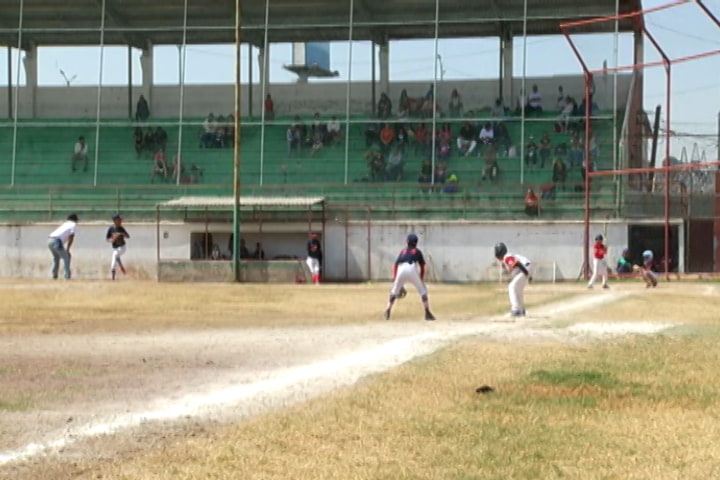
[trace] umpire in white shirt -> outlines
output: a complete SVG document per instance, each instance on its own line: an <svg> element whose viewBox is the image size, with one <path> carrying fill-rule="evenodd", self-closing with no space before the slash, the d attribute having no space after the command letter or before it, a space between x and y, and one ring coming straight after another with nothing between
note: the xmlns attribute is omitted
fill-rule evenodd
<svg viewBox="0 0 720 480"><path fill-rule="evenodd" d="M52 278L57 280L60 260L63 259L65 273L64 278L69 280L71 276L70 266L71 256L70 250L74 240L78 218L77 214L70 214L65 222L51 233L48 240L48 247L52 254L53 258L52 271Z"/></svg>

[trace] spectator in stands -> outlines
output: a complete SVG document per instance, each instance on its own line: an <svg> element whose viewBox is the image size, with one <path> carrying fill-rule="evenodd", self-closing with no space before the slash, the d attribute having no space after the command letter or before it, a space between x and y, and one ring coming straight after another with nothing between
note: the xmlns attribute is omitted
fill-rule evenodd
<svg viewBox="0 0 720 480"><path fill-rule="evenodd" d="M298 130L296 125L290 125L287 130L286 133L287 153L288 157L292 156L300 151L300 134Z"/></svg>
<svg viewBox="0 0 720 480"><path fill-rule="evenodd" d="M383 180L385 176L385 160L381 148L376 143L364 154L369 171L369 177L371 182L378 182Z"/></svg>
<svg viewBox="0 0 720 480"><path fill-rule="evenodd" d="M495 147L491 145L485 150L485 167L484 165L482 180L496 181L499 175L499 166L497 160L497 155Z"/></svg>
<svg viewBox="0 0 720 480"><path fill-rule="evenodd" d="M165 150L167 145L168 139L168 135L166 131L160 126L158 126L155 132L154 141L154 148L159 149Z"/></svg>
<svg viewBox="0 0 720 480"><path fill-rule="evenodd" d="M400 95L398 105L398 117L402 118L406 118L412 115L411 107L411 103L407 93L407 89L403 89Z"/></svg>
<svg viewBox="0 0 720 480"><path fill-rule="evenodd" d="M308 146L312 146L312 137L309 132L307 127L298 114L294 116L293 125L297 133L299 140L299 149Z"/></svg>
<svg viewBox="0 0 720 480"><path fill-rule="evenodd" d="M437 154L439 161L444 162L448 162L451 152L452 132L449 124L445 123L437 134L436 142L436 146Z"/></svg>
<svg viewBox="0 0 720 480"><path fill-rule="evenodd" d="M427 156L429 149L430 132L426 129L425 123L421 123L413 129L414 137L414 149L415 155L419 155L423 157Z"/></svg>
<svg viewBox="0 0 720 480"><path fill-rule="evenodd" d="M136 121L142 122L146 122L150 116L150 112L148 103L143 94L141 94L136 105L136 112L135 117Z"/></svg>
<svg viewBox="0 0 720 480"><path fill-rule="evenodd" d="M402 146L398 143L395 143L391 149L387 158L386 169L386 175L385 180L394 182L397 181L401 181L403 176L404 162Z"/></svg>
<svg viewBox="0 0 720 480"><path fill-rule="evenodd" d="M148 127L145 132L143 140L143 150L148 151L152 155L156 152L155 135L155 131L150 127Z"/></svg>
<svg viewBox="0 0 720 480"><path fill-rule="evenodd" d="M151 173L151 183L155 183L154 182L156 176L161 176L164 182L168 179L169 172L167 162L167 156L164 151L161 149L156 151L153 157L153 167Z"/></svg>
<svg viewBox="0 0 720 480"><path fill-rule="evenodd" d="M368 147L372 146L374 144L379 142L379 132L380 128L378 123L373 122L369 122L366 124L365 135L365 146Z"/></svg>
<svg viewBox="0 0 720 480"><path fill-rule="evenodd" d="M76 142L74 147L72 159L72 171L75 172L78 164L81 164L83 167L83 171L87 173L88 167L88 146L83 136L80 136Z"/></svg>
<svg viewBox="0 0 720 480"><path fill-rule="evenodd" d="M546 161L549 163L552 152L552 141L548 133L546 131L542 136L540 142L539 149L540 167L544 168Z"/></svg>
<svg viewBox="0 0 720 480"><path fill-rule="evenodd" d="M526 146L525 155L525 164L528 168L531 164L535 166L537 165L538 149L537 143L535 141L533 136L530 136L528 142Z"/></svg>
<svg viewBox="0 0 720 480"><path fill-rule="evenodd" d="M233 114L228 114L226 122L224 140L224 144L227 146L234 146L235 138L235 118Z"/></svg>
<svg viewBox="0 0 720 480"><path fill-rule="evenodd" d="M581 165L583 161L584 157L584 151L583 143L581 139L579 134L575 132L572 137L568 151L568 164L571 169Z"/></svg>
<svg viewBox="0 0 720 480"><path fill-rule="evenodd" d="M490 145L494 143L494 130L490 122L486 122L483 126L478 136L479 141L481 145L485 146Z"/></svg>
<svg viewBox="0 0 720 480"><path fill-rule="evenodd" d="M453 89L450 99L449 104L449 113L452 118L459 118L463 117L464 113L464 109L462 99L457 89Z"/></svg>
<svg viewBox="0 0 720 480"><path fill-rule="evenodd" d="M263 248L260 242L256 242L255 250L254 251L251 257L257 260L264 260L265 258L265 253Z"/></svg>
<svg viewBox="0 0 720 480"><path fill-rule="evenodd" d="M431 185L432 183L432 164L431 160L427 159L422 162L420 174L418 178L418 182L423 192L430 192L432 189Z"/></svg>
<svg viewBox="0 0 720 480"><path fill-rule="evenodd" d="M264 103L264 113L266 121L270 121L274 120L275 116L274 102L269 92L266 96Z"/></svg>
<svg viewBox="0 0 720 480"><path fill-rule="evenodd" d="M491 110L491 114L494 119L500 119L506 117L506 109L501 98L497 98L493 107ZM496 123L500 123L497 120Z"/></svg>
<svg viewBox="0 0 720 480"><path fill-rule="evenodd" d="M448 173L447 168L447 162L440 160L435 167L434 176L434 180L435 184L444 184L446 181Z"/></svg>
<svg viewBox="0 0 720 480"><path fill-rule="evenodd" d="M460 130L457 139L457 146L459 154L466 156L470 156L475 150L477 146L476 135L475 129L470 122L465 122L463 126Z"/></svg>
<svg viewBox="0 0 720 480"><path fill-rule="evenodd" d="M382 93L380 99L378 103L378 117L382 119L388 119L392 114L392 104L390 99L386 93Z"/></svg>
<svg viewBox="0 0 720 480"><path fill-rule="evenodd" d="M204 121L203 126L203 130L201 136L200 146L206 148L211 148L214 144L215 140L216 128L216 124L215 117L213 113L209 113L209 114Z"/></svg>
<svg viewBox="0 0 720 480"><path fill-rule="evenodd" d="M321 134L324 138L326 131L326 126L320 117L319 111L314 113L313 120L311 127L311 135L314 137L316 133Z"/></svg>
<svg viewBox="0 0 720 480"><path fill-rule="evenodd" d="M391 146L395 140L396 136L395 131L389 123L386 123L380 132L379 136L381 144L383 150L383 154L387 154L389 151Z"/></svg>
<svg viewBox="0 0 720 480"><path fill-rule="evenodd" d="M342 134L341 133L341 127L340 123L334 114L328 122L326 128L327 135L326 138L326 143L333 145L336 145L340 142Z"/></svg>
<svg viewBox="0 0 720 480"><path fill-rule="evenodd" d="M401 124L397 127L396 134L395 144L401 146L401 151L403 155L408 151L408 147L410 139L409 140L409 135L405 126Z"/></svg>
<svg viewBox="0 0 720 480"><path fill-rule="evenodd" d="M565 185L567 178L567 167L561 156L555 155L552 166L552 181L555 185L559 185L562 190L565 191Z"/></svg>
<svg viewBox="0 0 720 480"><path fill-rule="evenodd" d="M539 92L537 85L533 85L531 93L528 95L526 104L525 109L526 114L539 114L543 112L542 103L542 96Z"/></svg>
<svg viewBox="0 0 720 480"><path fill-rule="evenodd" d="M528 188L524 201L525 203L525 213L529 216L539 216L539 200L537 196L534 192L532 188Z"/></svg>
<svg viewBox="0 0 720 480"><path fill-rule="evenodd" d="M575 102L572 98L568 96L557 120L556 129L557 132L567 132L569 129L571 119L574 114L576 107Z"/></svg>
<svg viewBox="0 0 720 480"><path fill-rule="evenodd" d="M430 84L428 89L423 99L422 107L421 108L421 112L424 117L432 116L433 112L433 108L435 107L434 89L434 85ZM435 113L439 113L439 108L438 111Z"/></svg>
<svg viewBox="0 0 720 480"><path fill-rule="evenodd" d="M133 136L135 152L138 157L142 155L144 144L144 134L141 127L139 126L135 128Z"/></svg>
<svg viewBox="0 0 720 480"><path fill-rule="evenodd" d="M310 155L313 156L324 147L325 133L324 129L317 128L312 130L312 143Z"/></svg>
<svg viewBox="0 0 720 480"><path fill-rule="evenodd" d="M559 85L558 88L557 107L557 111L562 112L564 109L567 103L567 98L564 93L564 89L562 85Z"/></svg>
<svg viewBox="0 0 720 480"><path fill-rule="evenodd" d="M448 177L445 185L442 191L445 193L455 193L459 192L459 184L458 186L459 181L458 177L455 173L451 173Z"/></svg>

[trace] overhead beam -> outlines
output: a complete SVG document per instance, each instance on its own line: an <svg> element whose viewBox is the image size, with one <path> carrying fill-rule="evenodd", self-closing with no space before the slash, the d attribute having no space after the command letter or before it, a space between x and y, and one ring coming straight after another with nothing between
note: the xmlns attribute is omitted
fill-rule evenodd
<svg viewBox="0 0 720 480"><path fill-rule="evenodd" d="M112 0L105 0L105 14L110 21L115 27L123 29L129 29L131 25L127 18L114 7ZM128 45L139 49L143 49L147 42L137 34L132 34L125 32L119 33ZM103 0L95 0L100 10L102 9Z"/></svg>

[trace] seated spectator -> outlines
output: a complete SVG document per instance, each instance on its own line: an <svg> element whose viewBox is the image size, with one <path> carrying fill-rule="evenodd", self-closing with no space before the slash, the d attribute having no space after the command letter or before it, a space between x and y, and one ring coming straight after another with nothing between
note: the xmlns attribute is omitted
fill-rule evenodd
<svg viewBox="0 0 720 480"><path fill-rule="evenodd" d="M617 262L616 271L619 274L628 274L633 272L633 265L630 259L630 252L628 248L624 248L621 255Z"/></svg>
<svg viewBox="0 0 720 480"><path fill-rule="evenodd" d="M395 143L392 148L387 158L386 169L386 181L401 181L403 176L404 161L402 148L399 143Z"/></svg>
<svg viewBox="0 0 720 480"><path fill-rule="evenodd" d="M311 127L311 135L315 135L316 133L320 133L324 136L326 132L326 127L325 123L321 120L319 112L316 112L313 117L313 121Z"/></svg>
<svg viewBox="0 0 720 480"><path fill-rule="evenodd" d="M265 120L270 121L274 120L275 117L274 102L269 92L266 96L264 103L264 110Z"/></svg>
<svg viewBox="0 0 720 480"><path fill-rule="evenodd" d="M425 123L421 123L414 128L414 147L415 155L426 156L428 152L429 148L430 132L426 129Z"/></svg>
<svg viewBox="0 0 720 480"><path fill-rule="evenodd" d="M157 150L153 157L153 166L151 174L151 183L154 183L155 176L161 176L164 182L168 179L169 172L167 162L167 156L163 150Z"/></svg>
<svg viewBox="0 0 720 480"><path fill-rule="evenodd" d="M439 140L440 139L445 141L449 144L453 143L452 142L453 136L450 124L448 123L444 123L438 133Z"/></svg>
<svg viewBox="0 0 720 480"><path fill-rule="evenodd" d="M491 123L487 122L483 126L478 136L479 142L483 145L489 145L494 143L494 131Z"/></svg>
<svg viewBox="0 0 720 480"><path fill-rule="evenodd" d="M550 183L550 184L541 185L540 189L541 193L540 198L544 200L555 200L555 194L556 188L554 184Z"/></svg>
<svg viewBox="0 0 720 480"><path fill-rule="evenodd" d="M428 90L425 95L423 99L421 108L421 112L424 117L432 116L433 112L433 108L435 107L434 90L434 85L430 84ZM439 113L439 109L435 109L438 111L435 113Z"/></svg>
<svg viewBox="0 0 720 480"><path fill-rule="evenodd" d="M539 200L537 196L534 192L532 188L529 188L526 194L525 199L525 213L529 216L539 216Z"/></svg>
<svg viewBox="0 0 720 480"><path fill-rule="evenodd" d="M582 140L579 134L575 133L572 137L569 148L567 152L569 168L574 168L581 165L583 161L584 157L584 149Z"/></svg>
<svg viewBox="0 0 720 480"><path fill-rule="evenodd" d="M392 104L389 98L386 93L382 93L380 99L378 103L378 117L382 119L388 119L392 114Z"/></svg>
<svg viewBox="0 0 720 480"><path fill-rule="evenodd" d="M493 126L493 130L494 138L493 136L494 143L496 147L503 150L506 156L508 150L512 144L509 132L507 126L504 122L498 122Z"/></svg>
<svg viewBox="0 0 720 480"><path fill-rule="evenodd" d="M497 98L493 107L491 110L491 114L494 119L500 119L506 117L506 109L501 98Z"/></svg>
<svg viewBox="0 0 720 480"><path fill-rule="evenodd" d="M210 148L214 146L216 130L216 125L214 113L210 113L204 121L203 124L203 130L201 136L200 146L204 148Z"/></svg>
<svg viewBox="0 0 720 480"><path fill-rule="evenodd" d="M403 89L401 92L398 103L398 118L405 118L410 117L412 113L411 110L411 102L406 89Z"/></svg>
<svg viewBox="0 0 720 480"><path fill-rule="evenodd" d="M438 160L442 162L447 162L449 159L451 153L451 149L450 144L446 137L438 134L438 138L436 141L436 148L437 152Z"/></svg>
<svg viewBox="0 0 720 480"><path fill-rule="evenodd" d="M462 99L456 88L452 90L450 99L449 104L449 113L450 117L455 118L460 118L464 116L464 111Z"/></svg>
<svg viewBox="0 0 720 480"><path fill-rule="evenodd" d="M533 136L530 136L528 143L526 146L525 157L525 165L529 167L531 164L537 166L538 151L538 147L535 141Z"/></svg>
<svg viewBox="0 0 720 480"><path fill-rule="evenodd" d="M459 188L458 184L459 180L457 175L453 173L447 177L447 181L443 189L443 193L455 193L459 192Z"/></svg>
<svg viewBox="0 0 720 480"><path fill-rule="evenodd" d="M431 191L432 177L432 164L431 160L427 159L422 162L420 174L418 178L418 182L421 186L421 190L425 192Z"/></svg>
<svg viewBox="0 0 720 480"><path fill-rule="evenodd" d="M470 122L465 122L463 126L460 130L457 139L457 146L459 154L466 156L470 156L475 150L477 146L477 142L475 136L475 130Z"/></svg>
<svg viewBox="0 0 720 480"><path fill-rule="evenodd" d="M142 154L144 146L144 134L141 127L136 127L133 134L134 146L137 155L139 158Z"/></svg>
<svg viewBox="0 0 720 480"><path fill-rule="evenodd" d="M380 129L378 124L374 122L370 122L366 124L365 135L365 143L367 148L374 144L379 142L379 129Z"/></svg>
<svg viewBox="0 0 720 480"><path fill-rule="evenodd" d="M567 98L564 93L563 85L559 85L558 87L557 106L557 111L562 112L564 109L567 103Z"/></svg>
<svg viewBox="0 0 720 480"><path fill-rule="evenodd" d="M497 159L496 149L492 145L487 148L485 155L485 167L484 165L482 180L496 181L499 175L499 167Z"/></svg>
<svg viewBox="0 0 720 480"><path fill-rule="evenodd" d="M389 123L386 123L380 132L379 136L384 155L388 153L396 137L395 131Z"/></svg>
<svg viewBox="0 0 720 480"><path fill-rule="evenodd" d="M324 129L317 128L319 129L313 129L312 137L311 156L313 156L319 151L323 148L324 144L325 134Z"/></svg>
<svg viewBox="0 0 720 480"><path fill-rule="evenodd" d="M160 149L165 150L167 146L168 139L168 135L162 126L158 126L155 132L154 143L155 149Z"/></svg>
<svg viewBox="0 0 720 480"><path fill-rule="evenodd" d="M254 251L252 255L252 258L258 260L264 260L265 258L265 253L263 248L260 242L256 242L255 250Z"/></svg>
<svg viewBox="0 0 720 480"><path fill-rule="evenodd" d="M287 151L288 157L292 156L300 151L300 135L298 130L295 125L290 125L286 131L286 137Z"/></svg>
<svg viewBox="0 0 720 480"><path fill-rule="evenodd" d="M556 125L556 132L566 132L569 130L569 126L571 119L574 114L575 108L575 104L573 99L568 96L558 118Z"/></svg>
<svg viewBox="0 0 720 480"><path fill-rule="evenodd" d="M540 142L539 149L540 167L543 168L547 160L549 164L549 160L552 153L552 142L550 138L548 133L543 133Z"/></svg>
<svg viewBox="0 0 720 480"><path fill-rule="evenodd" d="M83 136L79 136L74 146L72 158L72 171L75 172L78 164L81 164L85 173L88 169L88 146Z"/></svg>
<svg viewBox="0 0 720 480"><path fill-rule="evenodd" d="M446 181L448 172L447 171L447 161L439 161L435 168L434 175L434 182L437 184L444 184Z"/></svg>
<svg viewBox="0 0 720 480"><path fill-rule="evenodd" d="M526 114L533 114L538 113L538 114L543 112L542 103L542 97L538 89L538 85L533 85L531 93L528 95L526 104L525 109Z"/></svg>
<svg viewBox="0 0 720 480"><path fill-rule="evenodd" d="M562 190L565 191L565 185L567 178L567 167L561 156L555 156L552 166L552 181L555 185L559 185Z"/></svg>
<svg viewBox="0 0 720 480"><path fill-rule="evenodd" d="M293 125L296 131L297 135L299 139L299 148L312 146L312 137L308 130L307 126L305 124L302 120L299 115L295 115L293 121Z"/></svg>
<svg viewBox="0 0 720 480"><path fill-rule="evenodd" d="M135 119L140 122L146 122L150 116L150 112L148 103L145 97L141 94L139 98L136 106L136 110Z"/></svg>
<svg viewBox="0 0 720 480"><path fill-rule="evenodd" d="M341 127L340 123L335 115L333 115L330 121L328 121L326 128L326 143L333 145L337 145L341 139Z"/></svg>
<svg viewBox="0 0 720 480"><path fill-rule="evenodd" d="M385 177L385 160L381 148L375 143L364 155L369 171L369 177L371 182L381 182Z"/></svg>

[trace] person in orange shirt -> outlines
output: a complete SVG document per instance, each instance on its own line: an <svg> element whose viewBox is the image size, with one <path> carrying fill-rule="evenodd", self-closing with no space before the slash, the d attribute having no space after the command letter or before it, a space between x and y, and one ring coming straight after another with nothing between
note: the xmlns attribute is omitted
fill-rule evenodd
<svg viewBox="0 0 720 480"><path fill-rule="evenodd" d="M539 212L539 200L537 196L531 187L527 192L525 198L525 211L527 215L532 216L538 216Z"/></svg>
<svg viewBox="0 0 720 480"><path fill-rule="evenodd" d="M380 140L382 144L384 154L388 152L391 146L395 139L395 131L390 125L386 123L380 132Z"/></svg>
<svg viewBox="0 0 720 480"><path fill-rule="evenodd" d="M605 257L607 254L607 247L604 243L603 235L599 234L595 238L595 242L593 246L593 273L588 285L588 289L592 289L595 281L599 275L602 279L602 287L605 289L609 288L607 281L608 279L608 269Z"/></svg>
<svg viewBox="0 0 720 480"><path fill-rule="evenodd" d="M267 94L264 104L265 120L270 120L270 121L274 120L274 102L270 94Z"/></svg>

